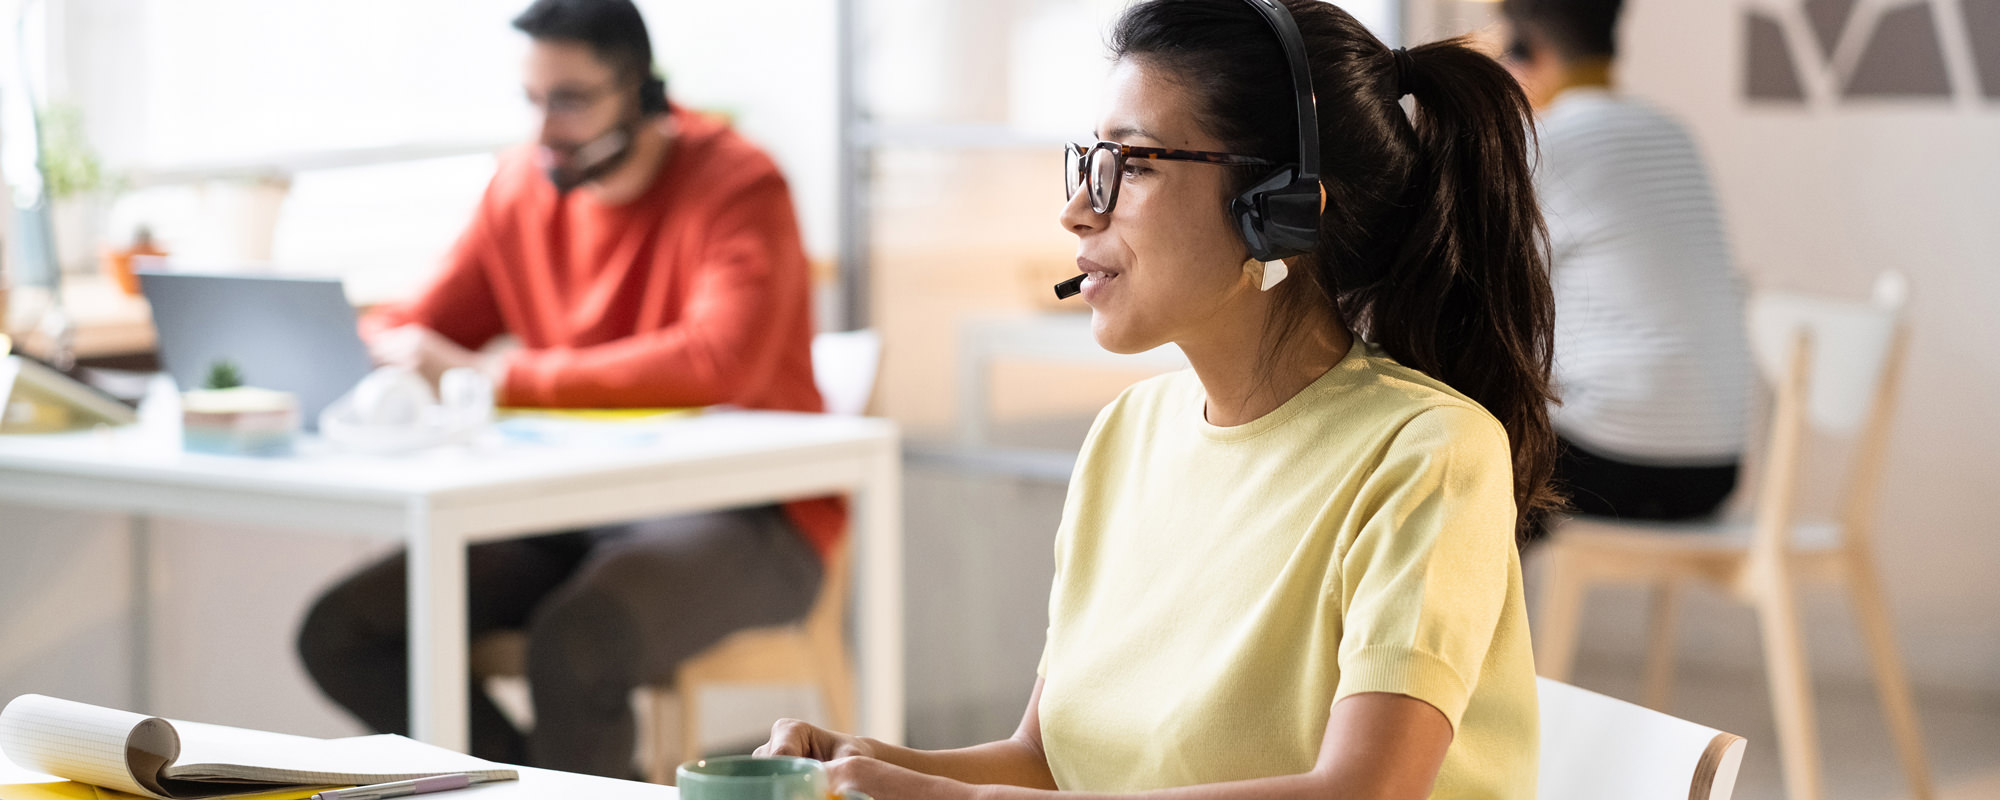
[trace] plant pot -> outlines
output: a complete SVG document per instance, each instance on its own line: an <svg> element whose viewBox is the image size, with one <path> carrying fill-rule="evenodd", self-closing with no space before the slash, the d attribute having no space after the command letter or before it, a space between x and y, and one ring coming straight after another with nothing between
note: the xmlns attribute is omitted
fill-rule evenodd
<svg viewBox="0 0 2000 800"><path fill-rule="evenodd" d="M93 191L54 200L51 204L51 226L55 255L64 273L81 273L90 271L97 266L103 244L105 222L109 207L108 196L100 192Z"/></svg>
<svg viewBox="0 0 2000 800"><path fill-rule="evenodd" d="M300 424L297 397L291 393L248 387L191 391L182 394L182 443L184 451L227 455L254 456L282 456L291 454Z"/></svg>

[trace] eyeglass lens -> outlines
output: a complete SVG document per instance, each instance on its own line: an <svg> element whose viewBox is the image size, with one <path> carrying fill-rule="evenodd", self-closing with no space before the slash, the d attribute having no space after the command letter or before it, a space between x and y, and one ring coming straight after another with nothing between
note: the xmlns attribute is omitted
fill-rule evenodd
<svg viewBox="0 0 2000 800"><path fill-rule="evenodd" d="M1116 151L1107 147L1092 147L1087 149L1071 146L1065 150L1065 162L1066 200L1072 200L1080 188L1087 189L1092 209L1098 213L1109 213L1119 189L1120 156Z"/></svg>
<svg viewBox="0 0 2000 800"><path fill-rule="evenodd" d="M1073 199L1084 179L1083 168L1083 156L1077 147L1073 145L1065 148L1065 178L1066 190L1065 197L1066 201Z"/></svg>
<svg viewBox="0 0 2000 800"><path fill-rule="evenodd" d="M1099 213L1109 213L1119 188L1120 169L1118 153L1110 148L1093 148L1089 154L1089 178L1087 185L1093 209Z"/></svg>

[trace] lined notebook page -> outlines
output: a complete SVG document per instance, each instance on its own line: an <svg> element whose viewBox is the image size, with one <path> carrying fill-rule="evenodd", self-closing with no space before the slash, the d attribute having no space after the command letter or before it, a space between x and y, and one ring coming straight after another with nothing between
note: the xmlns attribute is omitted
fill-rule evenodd
<svg viewBox="0 0 2000 800"><path fill-rule="evenodd" d="M491 781L516 778L516 771L478 758L390 734L325 740L174 720L181 742L181 759L167 770L166 777L178 780L253 780L306 784L376 783L446 773L467 772Z"/></svg>
<svg viewBox="0 0 2000 800"><path fill-rule="evenodd" d="M178 722L38 695L22 695L0 711L0 751L19 766L76 781L163 800L243 794L281 786L319 786L368 784L465 771L481 781L514 780L519 774L512 768L391 734L326 740L199 723Z"/></svg>
<svg viewBox="0 0 2000 800"><path fill-rule="evenodd" d="M16 764L53 775L141 795L158 796L138 783L126 758L128 741L142 749L157 751L164 761L172 761L172 731L159 721L137 714L32 694L19 696L0 711L0 749Z"/></svg>

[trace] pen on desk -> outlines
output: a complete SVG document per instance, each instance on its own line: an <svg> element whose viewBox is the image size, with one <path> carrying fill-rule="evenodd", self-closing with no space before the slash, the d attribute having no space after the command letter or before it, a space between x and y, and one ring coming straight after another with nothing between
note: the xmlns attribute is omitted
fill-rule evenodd
<svg viewBox="0 0 2000 800"><path fill-rule="evenodd" d="M457 773L336 790L325 791L313 795L311 800L375 800L446 791L465 788L480 782L469 774Z"/></svg>

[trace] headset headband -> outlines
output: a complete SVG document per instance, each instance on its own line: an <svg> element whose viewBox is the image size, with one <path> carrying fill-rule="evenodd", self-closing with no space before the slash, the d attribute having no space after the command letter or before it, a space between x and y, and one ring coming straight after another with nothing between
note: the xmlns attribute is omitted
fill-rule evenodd
<svg viewBox="0 0 2000 800"><path fill-rule="evenodd" d="M1278 0L1245 0L1258 10L1280 39L1288 61L1294 87L1299 129L1299 179L1317 182L1319 166L1319 139L1316 115L1316 95L1314 91L1303 39L1289 10Z"/></svg>

